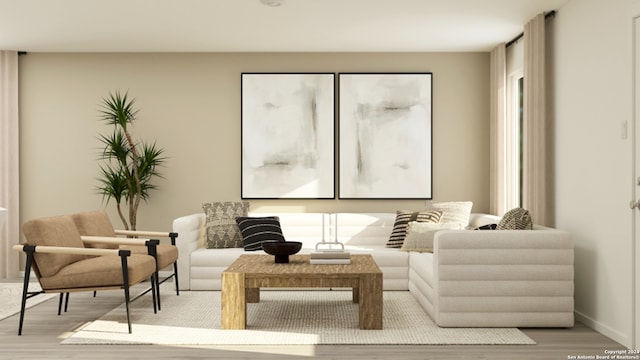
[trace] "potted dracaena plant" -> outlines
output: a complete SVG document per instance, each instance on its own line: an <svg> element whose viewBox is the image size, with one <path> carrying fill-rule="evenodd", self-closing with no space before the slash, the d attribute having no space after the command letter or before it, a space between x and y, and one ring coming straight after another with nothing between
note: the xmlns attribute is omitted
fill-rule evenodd
<svg viewBox="0 0 640 360"><path fill-rule="evenodd" d="M134 122L139 111L134 107L135 99L129 98L127 93L122 94L118 90L102 100L100 112L100 119L113 127L112 133L98 137L103 146L102 151L99 156L101 175L98 179L99 183L98 190L103 196L103 200L107 203L113 199L116 204L118 214L126 230L136 230L138 208L142 200L147 201L150 195L150 191L158 187L151 182L156 178L163 178L157 169L163 166L166 159L163 155L164 150L157 147L156 142L150 143L135 140L131 131L131 127ZM125 218L123 211L123 201L129 213Z"/></svg>

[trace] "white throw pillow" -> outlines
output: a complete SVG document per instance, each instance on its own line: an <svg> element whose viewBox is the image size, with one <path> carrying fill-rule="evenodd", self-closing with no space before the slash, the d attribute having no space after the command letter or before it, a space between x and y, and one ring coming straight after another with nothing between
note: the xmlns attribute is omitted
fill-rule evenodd
<svg viewBox="0 0 640 360"><path fill-rule="evenodd" d="M469 223L473 202L469 201L456 201L452 202L444 202L429 204L427 210L434 210L442 212L442 215L440 219L440 223L450 223L452 222L460 224L461 228L462 229L466 228Z"/></svg>
<svg viewBox="0 0 640 360"><path fill-rule="evenodd" d="M408 251L429 252L433 252L433 247L434 237L437 231L444 230L460 230L461 228L458 223L430 223L410 222L408 226L407 233L401 250Z"/></svg>

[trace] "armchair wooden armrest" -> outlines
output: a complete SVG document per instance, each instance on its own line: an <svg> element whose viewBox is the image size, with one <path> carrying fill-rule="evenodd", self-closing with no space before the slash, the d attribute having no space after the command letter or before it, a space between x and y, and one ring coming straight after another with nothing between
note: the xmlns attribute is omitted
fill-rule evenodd
<svg viewBox="0 0 640 360"><path fill-rule="evenodd" d="M115 233L119 235L129 235L138 236L159 237L170 237L172 233L170 232L149 231L137 230L128 230L114 229Z"/></svg>
<svg viewBox="0 0 640 360"><path fill-rule="evenodd" d="M157 245L159 241L150 239L132 238L108 237L100 236L81 236L81 240L85 243L90 244L105 244L124 245L128 245L132 246L135 245L147 246L150 242Z"/></svg>
<svg viewBox="0 0 640 360"><path fill-rule="evenodd" d="M63 254L81 255L100 256L130 256L132 252L128 250L110 249L86 248L70 247L48 246L40 245L38 246L30 246L33 248L33 252L38 253ZM16 251L22 251L27 252L27 248L31 245L15 245L11 248Z"/></svg>
<svg viewBox="0 0 640 360"><path fill-rule="evenodd" d="M178 236L178 233L174 232L161 232L155 231L133 230L124 230L114 229L115 235L136 236L143 236L156 238L157 237L161 237L170 238L172 245L175 245L175 240Z"/></svg>

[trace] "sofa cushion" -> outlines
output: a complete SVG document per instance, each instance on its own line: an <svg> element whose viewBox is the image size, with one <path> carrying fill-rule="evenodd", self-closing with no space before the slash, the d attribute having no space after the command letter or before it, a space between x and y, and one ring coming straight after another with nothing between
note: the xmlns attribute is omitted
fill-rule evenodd
<svg viewBox="0 0 640 360"><path fill-rule="evenodd" d="M455 223L459 224L459 229L465 229L469 224L473 203L470 201L455 201L451 202L443 202L430 204L427 210L435 211L439 211L443 214L440 219L440 223Z"/></svg>
<svg viewBox="0 0 640 360"><path fill-rule="evenodd" d="M528 211L522 208L515 208L508 211L503 217L498 224L496 228L498 230L531 230L533 226L532 220L530 215Z"/></svg>
<svg viewBox="0 0 640 360"><path fill-rule="evenodd" d="M235 218L241 216L247 216L249 206L249 202L214 202L202 204L206 217L205 225L206 233L206 248L239 248L243 247L243 241L237 224Z"/></svg>
<svg viewBox="0 0 640 360"><path fill-rule="evenodd" d="M329 223L333 236L330 238L347 245L363 246L378 245L384 247L390 237L396 217L396 213L334 213L330 218Z"/></svg>
<svg viewBox="0 0 640 360"><path fill-rule="evenodd" d="M398 210L396 214L396 218L392 232L386 245L387 248L401 248L407 232L408 223L412 221L420 222L439 223L442 213L439 211L425 211L415 212Z"/></svg>
<svg viewBox="0 0 640 360"><path fill-rule="evenodd" d="M454 230L459 229L459 224L455 223L430 223L410 222L408 226L407 233L404 241L401 250L406 251L429 252L433 252L433 242L436 232L443 230Z"/></svg>
<svg viewBox="0 0 640 360"><path fill-rule="evenodd" d="M262 242L283 242L285 241L278 218L274 216L268 216L266 217L237 217L236 221L243 239L243 243L245 251L251 251L262 250Z"/></svg>

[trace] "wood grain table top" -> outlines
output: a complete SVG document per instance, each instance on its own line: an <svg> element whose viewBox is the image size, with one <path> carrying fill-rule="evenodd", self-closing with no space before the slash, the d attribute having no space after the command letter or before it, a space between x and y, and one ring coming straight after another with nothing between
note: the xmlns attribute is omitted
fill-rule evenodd
<svg viewBox="0 0 640 360"><path fill-rule="evenodd" d="M351 264L346 265L336 264L328 264L314 265L310 264L310 255L291 255L289 258L289 263L275 263L273 255L242 255L224 271L226 272L251 274L280 275L345 275L371 274L382 273L382 272L373 259L371 255L351 255Z"/></svg>

